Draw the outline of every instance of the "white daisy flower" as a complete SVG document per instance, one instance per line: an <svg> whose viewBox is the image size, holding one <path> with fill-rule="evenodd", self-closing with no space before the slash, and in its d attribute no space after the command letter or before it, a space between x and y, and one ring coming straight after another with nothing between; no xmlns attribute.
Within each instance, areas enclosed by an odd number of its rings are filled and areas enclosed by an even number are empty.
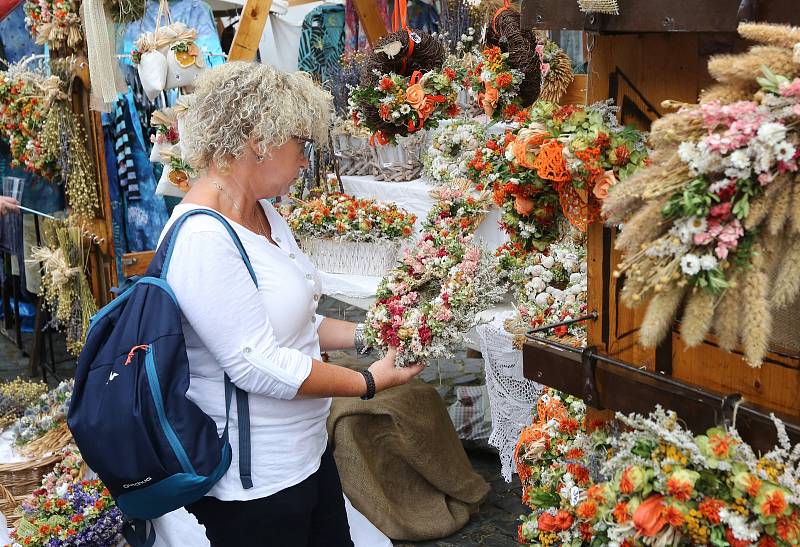
<svg viewBox="0 0 800 547"><path fill-rule="evenodd" d="M700 271L700 260L698 256L694 254L690 253L682 258L680 263L683 273L688 276L692 276L697 275Z"/></svg>
<svg viewBox="0 0 800 547"><path fill-rule="evenodd" d="M757 133L758 139L767 144L776 145L780 142L785 140L787 129L783 124L774 122L769 122L760 126Z"/></svg>
<svg viewBox="0 0 800 547"><path fill-rule="evenodd" d="M785 162L791 161L794 157L796 149L791 143L787 141L783 141L774 146L774 150L777 160Z"/></svg>

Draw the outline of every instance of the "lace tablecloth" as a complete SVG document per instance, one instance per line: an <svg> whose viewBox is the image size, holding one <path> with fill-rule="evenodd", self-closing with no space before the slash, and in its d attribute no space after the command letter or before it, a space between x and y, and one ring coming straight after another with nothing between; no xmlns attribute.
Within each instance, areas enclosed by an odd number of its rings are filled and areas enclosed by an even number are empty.
<svg viewBox="0 0 800 547"><path fill-rule="evenodd" d="M510 481L515 470L514 451L521 430L532 422L532 411L544 388L541 384L525 379L523 375L523 359L522 352L513 348L511 335L504 330L502 322L514 312L497 313L492 321L478 326L477 333L480 340L480 350L484 358L486 382L491 406L492 428L489 443L498 449L502 467L502 475L506 481Z"/></svg>

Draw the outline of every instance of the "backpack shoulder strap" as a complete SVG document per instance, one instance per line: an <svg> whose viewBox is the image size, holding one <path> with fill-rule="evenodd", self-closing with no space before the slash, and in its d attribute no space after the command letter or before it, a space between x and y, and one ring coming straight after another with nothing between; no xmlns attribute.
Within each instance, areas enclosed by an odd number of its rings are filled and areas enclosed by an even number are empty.
<svg viewBox="0 0 800 547"><path fill-rule="evenodd" d="M176 220L165 235L151 262L145 275L166 279L169 264L171 260L175 240L178 232L186 220L192 216L200 214L211 216L221 222L233 241L254 283L258 287L257 278L251 264L248 256L236 232L222 215L211 209L198 208L185 213ZM243 488L248 489L253 487L251 476L251 451L249 405L248 393L235 386L239 429L238 433L239 445L239 464L240 478ZM226 421L224 436L227 441L228 434L228 418L231 402L232 389L233 385L229 377L224 374L226 401Z"/></svg>
<svg viewBox="0 0 800 547"><path fill-rule="evenodd" d="M188 218L200 214L214 217L223 225L233 241L254 283L258 286L257 279L247 254L238 236L233 228L221 214L211 209L198 208L189 211L178 217L165 235L154 256L148 268L146 275L156 277L166 278L167 272L174 248L174 243L179 230Z"/></svg>

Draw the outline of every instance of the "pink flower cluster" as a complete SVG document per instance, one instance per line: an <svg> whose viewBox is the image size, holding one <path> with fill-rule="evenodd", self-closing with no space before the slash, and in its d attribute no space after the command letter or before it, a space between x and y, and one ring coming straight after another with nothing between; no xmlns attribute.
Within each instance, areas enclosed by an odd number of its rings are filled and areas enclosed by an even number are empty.
<svg viewBox="0 0 800 547"><path fill-rule="evenodd" d="M701 106L704 125L710 134L704 139L710 150L724 154L740 148L746 147L750 140L756 136L759 127L765 122L765 114L759 111L759 105L751 101L741 101L730 104L723 105L718 102L712 102ZM727 127L724 132L714 131L722 127Z"/></svg>
<svg viewBox="0 0 800 547"><path fill-rule="evenodd" d="M716 242L716 244L714 252L718 259L723 260L727 258L730 251L736 249L740 239L744 234L744 230L739 220L735 218L729 222L725 223L716 218L709 218L707 230L694 235L694 243L697 245L706 245ZM714 210L718 207L724 207L727 211L725 218L730 218L730 202L716 206L712 210L711 217L714 215Z"/></svg>

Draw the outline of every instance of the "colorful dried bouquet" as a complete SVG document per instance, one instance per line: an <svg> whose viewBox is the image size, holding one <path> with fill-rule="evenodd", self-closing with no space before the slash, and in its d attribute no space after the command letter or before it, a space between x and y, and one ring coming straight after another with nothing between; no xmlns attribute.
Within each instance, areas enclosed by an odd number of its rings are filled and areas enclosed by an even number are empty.
<svg viewBox="0 0 800 547"><path fill-rule="evenodd" d="M63 381L55 388L40 396L36 403L28 407L14 425L13 429L16 446L22 446L41 437L46 433L65 421L68 410L74 384L73 379Z"/></svg>
<svg viewBox="0 0 800 547"><path fill-rule="evenodd" d="M332 193L307 201L295 200L297 204L291 209L284 210L289 225L294 233L302 237L342 239L348 241L375 242L379 241L403 239L411 236L416 216L390 203L384 203L369 199L361 199L340 193Z"/></svg>
<svg viewBox="0 0 800 547"><path fill-rule="evenodd" d="M492 119L511 119L521 110L523 106L519 97L520 86L525 77L523 72L512 67L508 61L509 54L501 52L500 47L490 47L483 50L479 57L477 66L469 74L473 93L477 98L478 103L488 117Z"/></svg>
<svg viewBox="0 0 800 547"><path fill-rule="evenodd" d="M109 492L99 480L79 480L84 462L77 451L68 450L64 460L50 473L43 478L42 486L22 503L23 517L11 532L11 542L5 547L44 547L90 545L94 547L113 547L120 544L122 527L126 519L116 505Z"/></svg>
<svg viewBox="0 0 800 547"><path fill-rule="evenodd" d="M50 49L59 50L66 48L74 50L83 44L83 36L80 12L80 0L26 0L24 6L26 24L37 44L46 44Z"/></svg>
<svg viewBox="0 0 800 547"><path fill-rule="evenodd" d="M591 524L594 544L616 546L665 545L686 546L708 545L738 547L783 547L800 544L800 445L792 447L782 423L773 417L778 433L778 447L760 457L742 440L734 429L712 428L703 435L694 435L682 427L675 413L658 408L649 416L617 414L617 419L628 430L609 438L611 458L605 463L602 470L609 480L594 487L596 495L587 497L576 510L584 523Z"/></svg>
<svg viewBox="0 0 800 547"><path fill-rule="evenodd" d="M384 74L379 79L376 86L362 85L352 89L348 101L350 117L358 124L366 126L380 144L395 142L396 136L406 136L422 129L435 128L440 120L458 115L456 101L460 86L456 79L456 72L446 67L442 72L430 71L423 73L417 70L409 77L404 77L397 74Z"/></svg>
<svg viewBox="0 0 800 547"><path fill-rule="evenodd" d="M400 265L389 272L380 283L376 294L377 300L367 312L365 335L369 343L386 351L390 346L398 348L397 365L402 366L431 359L452 356L452 347L464 342L464 336L476 323L478 314L500 300L505 291L503 284L498 282L496 275L496 259L472 241L472 233L485 213L486 200L470 196L462 187L439 189L439 201L429 215L422 236L415 246L405 250Z"/></svg>

